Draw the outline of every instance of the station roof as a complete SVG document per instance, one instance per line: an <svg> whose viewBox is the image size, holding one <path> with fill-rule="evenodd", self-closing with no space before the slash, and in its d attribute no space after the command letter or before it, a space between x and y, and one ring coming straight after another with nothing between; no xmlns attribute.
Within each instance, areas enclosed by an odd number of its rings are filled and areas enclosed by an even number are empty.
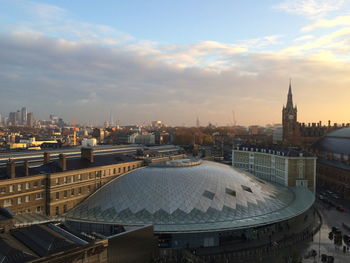
<svg viewBox="0 0 350 263"><path fill-rule="evenodd" d="M314 203L314 195L306 188L301 187L295 188L289 188L263 181L246 172L222 164L206 161L196 162L189 160L179 160L140 169L132 172L114 180L100 189L68 213L66 220L80 221L122 225L125 226L153 224L156 232L184 232L219 231L228 229L243 228L267 224L284 220L295 216L307 210Z"/></svg>

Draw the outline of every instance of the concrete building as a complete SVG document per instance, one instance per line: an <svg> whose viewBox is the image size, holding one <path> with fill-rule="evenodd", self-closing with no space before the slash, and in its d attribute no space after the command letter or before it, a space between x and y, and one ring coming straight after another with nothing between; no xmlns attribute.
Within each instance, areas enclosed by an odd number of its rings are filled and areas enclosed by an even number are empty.
<svg viewBox="0 0 350 263"><path fill-rule="evenodd" d="M21 125L26 125L27 123L27 109L26 107L22 107L21 112Z"/></svg>
<svg viewBox="0 0 350 263"><path fill-rule="evenodd" d="M151 133L147 133L143 134L139 133L134 133L129 136L128 142L132 144L139 144L150 145L155 144L156 138L155 134Z"/></svg>
<svg viewBox="0 0 350 263"><path fill-rule="evenodd" d="M32 127L34 126L34 120L35 122L34 117L34 116L32 112L28 113L27 114L27 126Z"/></svg>
<svg viewBox="0 0 350 263"><path fill-rule="evenodd" d="M284 186L295 187L307 187L311 192L315 193L316 185L316 157L304 151L292 149L266 148L247 145L236 147L232 152L232 166L249 172L266 181L276 183Z"/></svg>

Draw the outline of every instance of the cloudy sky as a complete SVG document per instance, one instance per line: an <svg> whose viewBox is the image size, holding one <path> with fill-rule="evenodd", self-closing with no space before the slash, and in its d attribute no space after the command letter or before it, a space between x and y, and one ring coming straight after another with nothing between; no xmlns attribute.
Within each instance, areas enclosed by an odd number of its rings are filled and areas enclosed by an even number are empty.
<svg viewBox="0 0 350 263"><path fill-rule="evenodd" d="M247 0L243 1L221 0L187 0L167 1L159 0L97 1L75 0L38 1L0 0L0 114L5 115L26 105L38 118L48 118L49 113L55 113L69 122L74 115L80 123L102 124L111 115L122 124L145 123L158 119L172 125L194 125L197 117L204 126L209 122L221 125L232 124L232 109L235 113L237 123L242 125L276 123L281 123L281 108L286 102L289 78L292 78L294 99L298 107L298 118L300 122L332 121L350 123L350 0Z"/></svg>

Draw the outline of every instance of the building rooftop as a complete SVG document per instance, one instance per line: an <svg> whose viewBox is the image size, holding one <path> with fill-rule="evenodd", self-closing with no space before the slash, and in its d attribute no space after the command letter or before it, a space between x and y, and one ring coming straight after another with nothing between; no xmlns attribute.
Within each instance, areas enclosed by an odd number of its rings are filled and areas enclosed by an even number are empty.
<svg viewBox="0 0 350 263"><path fill-rule="evenodd" d="M343 128L338 130L337 130L330 133L325 136L312 145L313 148L318 150L320 152L325 152L342 153L346 155L350 155L350 128Z"/></svg>
<svg viewBox="0 0 350 263"><path fill-rule="evenodd" d="M66 171L77 170L109 165L128 162L137 161L134 157L121 154L109 154L105 155L94 155L94 163L87 160L79 158L66 158L67 163L67 167ZM29 176L54 173L63 171L58 164L58 160L56 161L52 161L47 164L43 164L39 166L29 168ZM23 177L25 176L24 169L24 164L20 165L16 165L16 178ZM7 172L7 167L0 167L0 180L8 179Z"/></svg>
<svg viewBox="0 0 350 263"><path fill-rule="evenodd" d="M294 157L313 157L315 156L306 151L296 148L290 148L272 147L268 147L252 145L246 144L248 145L241 145L237 147L234 147L235 150L248 151L267 153L281 156Z"/></svg>
<svg viewBox="0 0 350 263"><path fill-rule="evenodd" d="M87 242L78 238L69 232L62 229L55 225L49 223L49 224L34 225L26 227L15 229L3 234L0 234L0 262L19 263L30 261L38 258L43 257L63 251L73 249L86 244Z"/></svg>
<svg viewBox="0 0 350 263"><path fill-rule="evenodd" d="M329 160L325 158L318 158L317 162L324 165L330 166L341 169L345 170L350 171L350 165L343 162L339 160Z"/></svg>
<svg viewBox="0 0 350 263"><path fill-rule="evenodd" d="M126 226L136 226L153 224L156 232L168 233L181 232L220 231L226 229L243 228L276 222L292 217L305 211L313 204L314 199L313 194L306 188L290 188L266 182L246 172L218 163L206 161L196 162L187 159L181 166L181 161L169 162L163 166L159 164L152 167L146 167L132 172L114 180L101 188L68 213L66 220L71 221L80 221L98 223L111 223Z"/></svg>

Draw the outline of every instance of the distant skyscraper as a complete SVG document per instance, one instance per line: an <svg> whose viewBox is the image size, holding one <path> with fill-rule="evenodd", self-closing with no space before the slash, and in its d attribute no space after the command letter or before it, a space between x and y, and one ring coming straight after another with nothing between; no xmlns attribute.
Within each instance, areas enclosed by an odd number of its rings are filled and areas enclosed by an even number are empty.
<svg viewBox="0 0 350 263"><path fill-rule="evenodd" d="M23 125L26 125L27 123L27 109L26 107L22 107L21 112L21 119L20 123Z"/></svg>
<svg viewBox="0 0 350 263"><path fill-rule="evenodd" d="M21 123L21 112L19 110L16 112L15 119L16 117L15 122L16 125L20 125Z"/></svg>
<svg viewBox="0 0 350 263"><path fill-rule="evenodd" d="M32 127L34 126L34 116L32 112L28 113L27 114L27 126Z"/></svg>
<svg viewBox="0 0 350 263"><path fill-rule="evenodd" d="M16 119L16 112L10 112L9 114L8 121L7 125L11 126L15 125Z"/></svg>

